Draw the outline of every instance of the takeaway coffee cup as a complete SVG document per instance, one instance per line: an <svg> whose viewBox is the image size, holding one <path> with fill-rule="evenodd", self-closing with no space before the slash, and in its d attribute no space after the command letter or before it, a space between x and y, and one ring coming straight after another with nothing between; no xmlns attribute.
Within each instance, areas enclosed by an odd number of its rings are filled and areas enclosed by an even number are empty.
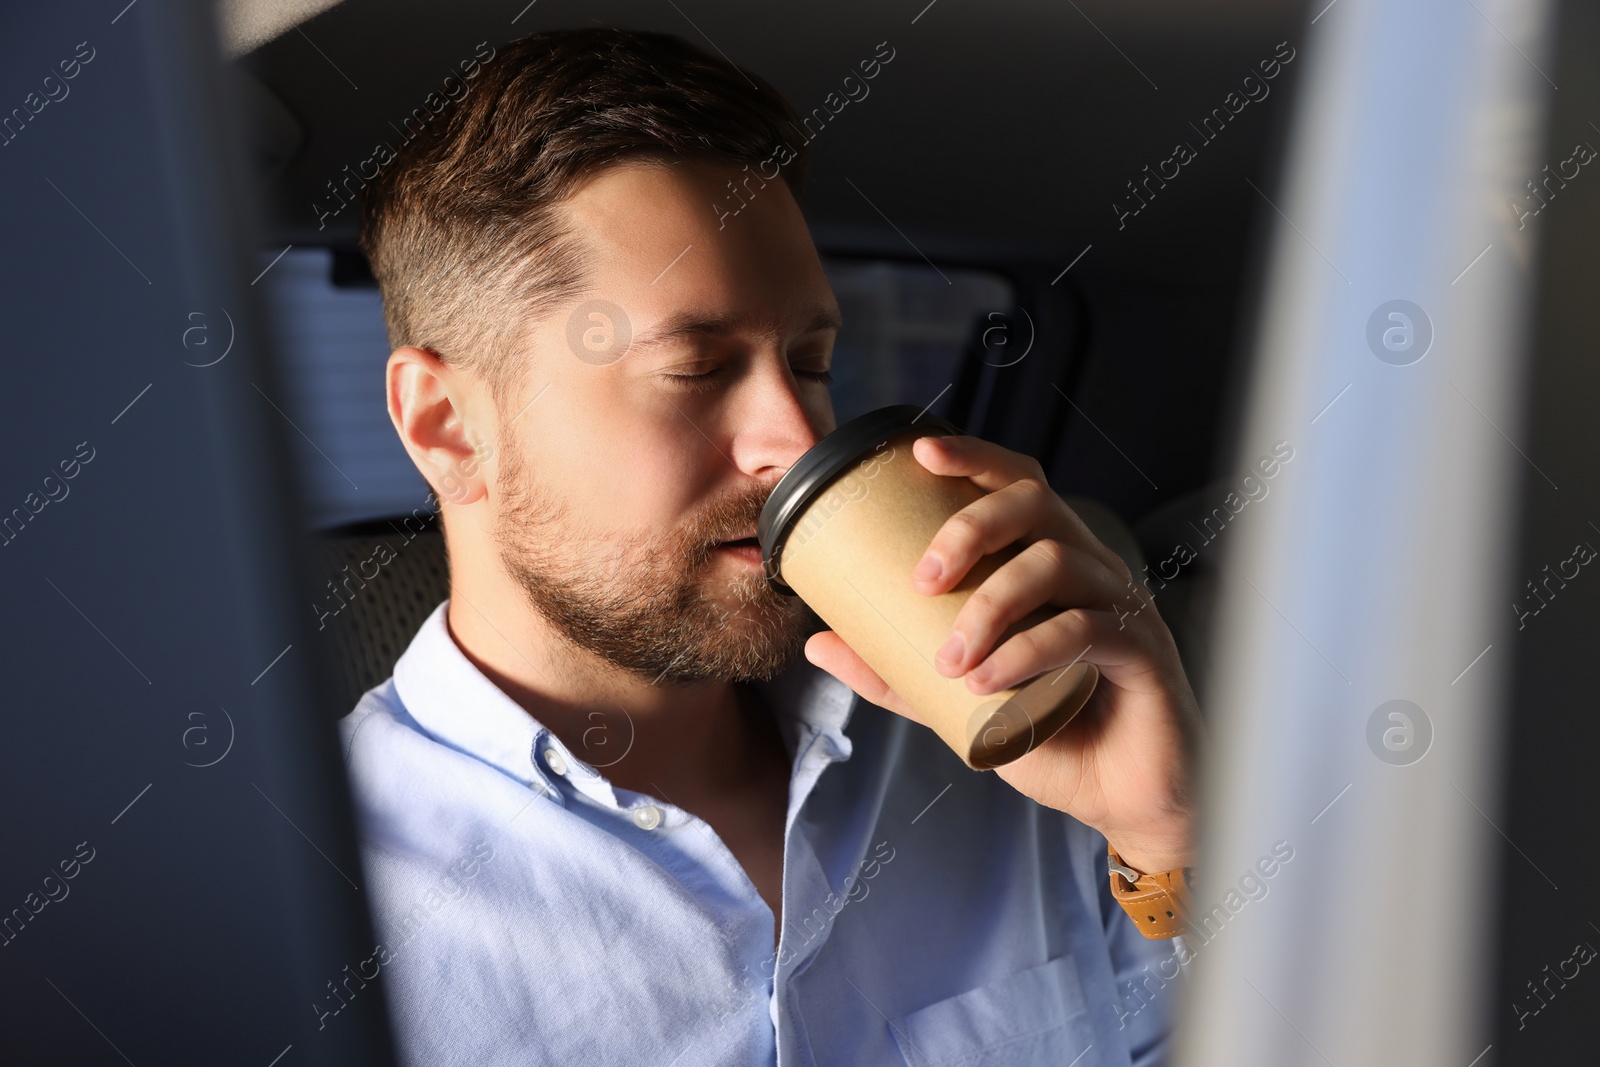
<svg viewBox="0 0 1600 1067"><path fill-rule="evenodd" d="M935 475L915 459L910 445L919 436L961 433L952 423L910 405L879 408L840 426L805 453L778 483L760 514L758 533L767 578L778 591L798 596L898 693L972 769L990 769L1011 762L1046 741L1076 715L1092 693L1099 676L1096 666L1082 662L1048 671L1021 685L983 696L969 691L963 678L947 678L934 666L934 655L948 637L960 610L977 586L1020 551L1015 545L983 557L953 589L931 597L913 588L911 572L947 519L986 493L968 478ZM1045 605L1006 628L994 646L1056 614Z"/></svg>

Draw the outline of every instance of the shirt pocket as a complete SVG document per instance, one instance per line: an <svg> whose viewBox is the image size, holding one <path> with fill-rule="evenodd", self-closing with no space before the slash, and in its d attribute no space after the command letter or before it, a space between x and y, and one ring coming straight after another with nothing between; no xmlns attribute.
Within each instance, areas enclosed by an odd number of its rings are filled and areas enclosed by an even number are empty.
<svg viewBox="0 0 1600 1067"><path fill-rule="evenodd" d="M1032 1067L1039 1064L1080 1067L1092 1067L1101 1060L1084 1054L1093 1043L1093 1029L1073 957L1069 954L934 1003L892 1020L891 1032L907 1067Z"/></svg>

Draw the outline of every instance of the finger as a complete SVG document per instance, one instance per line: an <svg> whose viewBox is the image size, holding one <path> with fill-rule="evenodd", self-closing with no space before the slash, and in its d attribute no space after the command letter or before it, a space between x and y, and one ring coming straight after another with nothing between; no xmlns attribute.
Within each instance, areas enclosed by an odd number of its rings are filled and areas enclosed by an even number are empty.
<svg viewBox="0 0 1600 1067"><path fill-rule="evenodd" d="M949 517L941 526L912 573L913 581L920 592L931 595L947 591L955 586L981 558L1017 541L1034 541L1054 534L1052 519L1058 518L1063 506L1043 481L1025 477L983 496Z"/></svg>
<svg viewBox="0 0 1600 1067"><path fill-rule="evenodd" d="M804 647L805 656L812 663L841 681L868 702L895 712L920 724L922 720L911 706L898 694L833 631L826 629L811 636Z"/></svg>
<svg viewBox="0 0 1600 1067"><path fill-rule="evenodd" d="M1012 451L992 442L971 435L935 435L917 438L912 445L913 456L926 468L939 475L971 477L985 491L994 491L1023 478L1035 478L1042 482L1046 481L1042 467L1034 457Z"/></svg>
<svg viewBox="0 0 1600 1067"><path fill-rule="evenodd" d="M1152 628L1127 625L1128 618L1111 611L1071 608L1011 637L965 677L969 690L982 695L1019 685L1047 672L1058 671L1078 662L1094 663L1107 681L1136 692L1157 692L1162 685Z"/></svg>
<svg viewBox="0 0 1600 1067"><path fill-rule="evenodd" d="M955 618L949 639L935 656L935 665L946 677L957 677L984 661L1007 628L1041 605L1095 608L1118 604L1127 612L1137 611L1145 601L1090 554L1050 538L1036 541L999 568L974 590Z"/></svg>
<svg viewBox="0 0 1600 1067"><path fill-rule="evenodd" d="M1101 561L1115 575L1128 582L1132 582L1132 572L1124 558L1098 538L1090 528L1070 505L1062 501L1067 531L1062 539L1075 546L1083 549Z"/></svg>
<svg viewBox="0 0 1600 1067"><path fill-rule="evenodd" d="M942 475L970 477L979 487L992 493L1024 480L1037 480L1053 499L1047 528L1035 530L1033 537L1052 536L1083 549L1102 561L1116 574L1125 569L1124 560L1098 539L1078 515L1050 489L1043 468L1036 459L973 436L924 436L913 441L913 455L931 472ZM959 580L959 576L946 581L942 578L922 591L933 593L945 591ZM955 569L949 566L941 573L946 576Z"/></svg>

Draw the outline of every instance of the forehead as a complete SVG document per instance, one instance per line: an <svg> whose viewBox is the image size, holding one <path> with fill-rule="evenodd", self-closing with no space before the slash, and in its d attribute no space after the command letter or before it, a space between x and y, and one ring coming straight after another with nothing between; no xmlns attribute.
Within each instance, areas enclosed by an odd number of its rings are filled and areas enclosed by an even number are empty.
<svg viewBox="0 0 1600 1067"><path fill-rule="evenodd" d="M764 183L751 171L732 165L691 161L672 162L625 162L604 169L579 186L565 204L569 225L584 247L596 295L613 301L628 313L637 332L686 312L741 322L777 324L799 331L812 324L820 309L838 310L800 209L782 178ZM743 200L736 197L728 183L733 182Z"/></svg>

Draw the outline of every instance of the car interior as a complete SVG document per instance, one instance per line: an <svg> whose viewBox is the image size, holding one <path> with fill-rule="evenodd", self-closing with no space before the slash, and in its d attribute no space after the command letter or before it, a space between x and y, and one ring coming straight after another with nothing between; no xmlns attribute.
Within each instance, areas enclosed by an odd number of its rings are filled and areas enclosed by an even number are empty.
<svg viewBox="0 0 1600 1067"><path fill-rule="evenodd" d="M764 76L816 124L802 209L843 314L830 393L838 423L889 404L913 404L1040 462L1052 487L1137 576L1160 575L1158 600L1211 733L1205 838L1219 857L1251 851L1243 836L1280 817L1308 859L1238 926L1181 1015L1177 1063L1584 1063L1600 981L1567 973L1575 942L1597 944L1591 663L1600 591L1561 567L1577 541L1600 543L1594 342L1600 187L1568 142L1600 143L1600 15L1576 0L1212 0L1208 3L1002 0L746 5L714 0L219 0L114 0L92 19L62 10L21 15L5 68L29 70L86 37L97 48L68 99L3 130L15 243L5 262L23 352L83 352L80 365L46 361L18 383L10 476L19 502L92 400L111 494L9 528L8 603L49 605L13 615L7 857L22 873L0 885L19 902L70 836L101 846L80 896L5 934L0 995L27 1063L194 1061L392 1063L384 1008L374 996L336 1040L314 1037L302 1002L365 940L359 872L333 724L382 681L451 584L438 516L384 409L386 334L377 284L359 246L359 196L376 149L428 119L466 61L540 29L605 24L672 33ZM1353 264L1410 271L1414 259L1457 280L1426 290L1436 332L1424 368L1445 378L1394 407L1365 406L1366 374L1396 369L1336 314L1290 298L1317 285L1366 305L1425 291L1387 279L1371 292ZM1436 681L1385 683L1431 708L1427 790L1362 734L1371 706L1328 711L1358 653L1427 663ZM1383 246L1382 225L1426 218L1441 247ZM1456 548L1429 523L1466 514L1495 517ZM125 846L144 785L167 821ZM1331 338L1319 354L1284 340L1297 313ZM242 748L217 788L218 709ZM1453 625L1482 602L1485 637L1463 653ZM1408 457L1426 456L1428 481L1403 482ZM1298 403L1282 441L1261 429ZM1245 478L1267 453L1286 476ZM1405 183L1441 172L1435 199ZM161 747L135 730L161 715ZM166 595L159 625L136 608ZM1451 221L1479 210L1494 230ZM1392 911L1356 907L1381 890Z"/></svg>

